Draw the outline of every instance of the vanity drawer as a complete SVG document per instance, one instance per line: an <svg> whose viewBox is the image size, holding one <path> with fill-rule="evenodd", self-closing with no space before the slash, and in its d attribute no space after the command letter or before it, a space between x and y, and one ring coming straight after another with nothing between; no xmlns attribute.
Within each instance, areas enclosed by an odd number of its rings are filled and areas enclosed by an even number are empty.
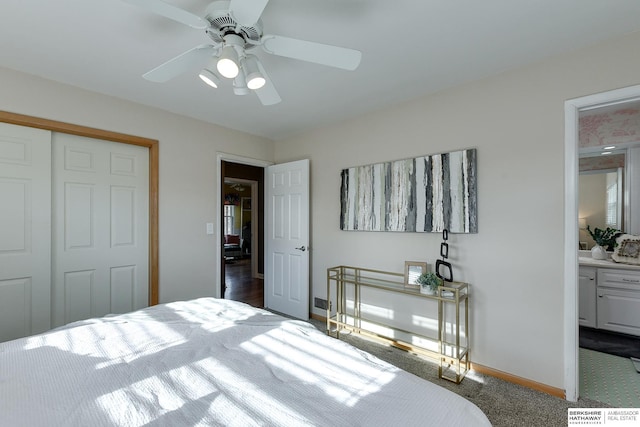
<svg viewBox="0 0 640 427"><path fill-rule="evenodd" d="M598 271L597 283L599 287L604 287L621 289L634 290L640 292L640 272L629 270L606 269L600 268Z"/></svg>
<svg viewBox="0 0 640 427"><path fill-rule="evenodd" d="M585 266L579 266L579 294L578 309L579 325L596 328L597 327L596 304L596 268Z"/></svg>
<svg viewBox="0 0 640 427"><path fill-rule="evenodd" d="M640 335L640 291L633 291L602 287L598 286L597 291L597 328L634 335Z"/></svg>

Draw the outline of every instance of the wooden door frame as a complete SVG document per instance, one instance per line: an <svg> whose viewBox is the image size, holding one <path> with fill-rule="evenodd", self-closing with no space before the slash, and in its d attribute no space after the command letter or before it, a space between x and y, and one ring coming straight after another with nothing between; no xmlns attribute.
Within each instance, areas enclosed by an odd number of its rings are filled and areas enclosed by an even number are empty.
<svg viewBox="0 0 640 427"><path fill-rule="evenodd" d="M149 305L155 305L159 303L159 250L158 193L159 171L159 147L158 140L151 139L94 128L41 118L4 111L0 111L0 122L22 126L42 129L51 131L116 142L149 148L149 285Z"/></svg>

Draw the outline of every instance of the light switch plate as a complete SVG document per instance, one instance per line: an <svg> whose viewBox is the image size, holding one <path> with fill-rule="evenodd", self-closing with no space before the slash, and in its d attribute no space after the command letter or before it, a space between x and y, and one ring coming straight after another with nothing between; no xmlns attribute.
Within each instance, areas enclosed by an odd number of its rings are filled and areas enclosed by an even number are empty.
<svg viewBox="0 0 640 427"><path fill-rule="evenodd" d="M214 227L213 223L206 223L206 234L211 235L215 234L214 233Z"/></svg>

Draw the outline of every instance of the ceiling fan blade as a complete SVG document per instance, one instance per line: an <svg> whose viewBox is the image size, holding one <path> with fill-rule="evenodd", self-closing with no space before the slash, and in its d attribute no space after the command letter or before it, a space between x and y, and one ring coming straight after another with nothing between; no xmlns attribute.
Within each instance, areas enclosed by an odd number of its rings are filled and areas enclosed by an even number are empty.
<svg viewBox="0 0 640 427"><path fill-rule="evenodd" d="M268 2L268 0L231 0L229 7L230 14L236 22L245 27L251 27L258 21L262 13Z"/></svg>
<svg viewBox="0 0 640 427"><path fill-rule="evenodd" d="M260 62L258 62L258 67L260 71L265 79L265 85L261 88L254 91L260 100L262 104L266 106L273 105L278 103L282 100L275 88L275 87Z"/></svg>
<svg viewBox="0 0 640 427"><path fill-rule="evenodd" d="M154 13L165 17L197 29L204 29L208 28L210 24L207 20L189 12L169 4L165 3L160 0L123 0L123 1L132 5L137 6L150 11Z"/></svg>
<svg viewBox="0 0 640 427"><path fill-rule="evenodd" d="M195 47L145 73L142 77L147 80L160 83L165 82L187 71L204 65L207 61L213 55L217 53L217 48L211 45L204 44Z"/></svg>
<svg viewBox="0 0 640 427"><path fill-rule="evenodd" d="M274 35L266 35L262 37L262 47L267 53L320 64L352 71L358 67L362 55L360 51L334 46Z"/></svg>

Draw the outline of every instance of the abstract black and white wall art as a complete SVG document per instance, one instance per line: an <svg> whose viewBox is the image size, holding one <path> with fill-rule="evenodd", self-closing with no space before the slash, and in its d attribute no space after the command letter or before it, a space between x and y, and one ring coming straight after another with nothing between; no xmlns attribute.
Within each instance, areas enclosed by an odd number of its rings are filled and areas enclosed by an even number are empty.
<svg viewBox="0 0 640 427"><path fill-rule="evenodd" d="M477 185L476 172L477 168L476 149L465 150L344 169L341 173L341 203L340 226L342 230L420 232L441 232L446 229L453 233L477 233Z"/></svg>

